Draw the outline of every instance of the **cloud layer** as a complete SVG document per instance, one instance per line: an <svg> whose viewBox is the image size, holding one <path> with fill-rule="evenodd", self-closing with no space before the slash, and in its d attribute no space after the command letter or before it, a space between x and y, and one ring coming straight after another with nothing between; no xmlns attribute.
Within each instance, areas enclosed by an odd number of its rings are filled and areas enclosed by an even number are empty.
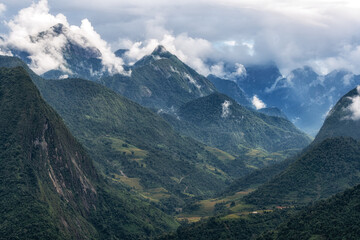
<svg viewBox="0 0 360 240"><path fill-rule="evenodd" d="M178 0L170 1L160 0L146 1L140 0L128 1L106 0L98 1L94 0L90 1L81 0L75 1L65 0L61 1L49 0L52 10L52 14L55 18L67 15L67 22L78 23L87 17L94 27L107 42L111 42L113 49L124 47L133 49L128 55L134 61L143 55L152 51L153 47L160 43L175 54L182 60L203 74L214 73L218 75L227 74L230 65L231 72L237 72L236 64L259 64L273 61L277 64L285 75L293 69L305 65L313 66L317 72L324 74L336 69L343 68L349 69L355 73L360 73L360 19L360 2L352 0L335 1L315 0L291 0L287 1L275 0L206 0L195 1L185 0ZM7 4L6 16L10 17L20 8L24 8L31 0L14 0Z"/></svg>
<svg viewBox="0 0 360 240"><path fill-rule="evenodd" d="M31 64L30 66L36 73L41 74L51 70L56 69L71 73L67 67L63 55L63 50L69 40L83 47L95 48L99 50L101 60L107 71L111 73L119 73L123 72L123 62L121 58L116 58L110 47L94 29L88 19L83 19L80 26L70 25L66 17L62 14L53 15L49 13L49 9L47 0L40 0L39 2L31 4L31 6L20 10L16 16L5 24L9 27L9 33L2 44L3 48L9 48L30 53ZM63 25L63 34L57 34L55 30L51 28L59 23ZM38 34L42 32L48 32L42 37Z"/></svg>

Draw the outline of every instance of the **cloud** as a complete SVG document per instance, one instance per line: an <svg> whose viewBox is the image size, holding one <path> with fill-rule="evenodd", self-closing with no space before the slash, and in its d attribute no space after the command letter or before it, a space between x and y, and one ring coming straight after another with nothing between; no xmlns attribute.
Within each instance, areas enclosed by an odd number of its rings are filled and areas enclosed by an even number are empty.
<svg viewBox="0 0 360 240"><path fill-rule="evenodd" d="M4 12L6 11L6 5L2 3L0 3L0 17L3 13Z"/></svg>
<svg viewBox="0 0 360 240"><path fill-rule="evenodd" d="M345 108L345 110L350 112L350 115L345 117L344 119L348 119L353 120L355 121L360 120L360 85L358 86L357 87L357 95L354 96L349 98L352 102L349 106Z"/></svg>
<svg viewBox="0 0 360 240"><path fill-rule="evenodd" d="M221 117L223 118L227 118L231 113L230 109L229 107L233 104L230 101L226 100L221 104L222 108L222 112Z"/></svg>
<svg viewBox="0 0 360 240"><path fill-rule="evenodd" d="M121 43L128 41L128 48L135 44L132 54L133 60L151 52L158 43L170 40L169 45L163 44L168 50L180 55L182 60L205 75L212 72L211 67L221 63L225 65L239 63L245 65L275 62L280 68L283 75L287 75L291 70L306 65L312 66L317 72L325 74L335 69L344 68L356 73L360 73L360 20L359 16L360 2L351 0L336 1L316 0L287 1L273 0L227 0L221 1L215 0L203 1L177 0L171 1L159 0L145 1L141 0L125 1L110 0L94 1L81 0L75 1L65 0L59 1L49 0L53 12L63 12L68 18L67 22L76 23L85 18L89 19L92 25L107 42L112 42L113 50L126 45ZM24 7L30 0L15 0L7 2L7 13L10 17L18 7ZM180 41L185 39L186 46Z"/></svg>
<svg viewBox="0 0 360 240"><path fill-rule="evenodd" d="M10 30L1 46L26 52L30 54L31 63L30 66L36 73L41 74L54 69L58 69L70 73L63 56L63 50L69 40L85 47L97 48L101 53L100 58L107 71L111 73L123 73L123 62L121 58L116 58L110 47L96 32L88 19L83 19L80 26L70 25L66 17L62 14L53 15L49 13L49 9L47 0L40 0L39 2L30 4L31 6L20 10L16 16L11 20L6 23ZM59 23L64 26L63 34L58 34L51 28ZM38 37L38 33L48 31L44 37Z"/></svg>
<svg viewBox="0 0 360 240"><path fill-rule="evenodd" d="M266 104L257 97L257 95L254 95L252 99L252 103L254 107L258 110L266 107Z"/></svg>
<svg viewBox="0 0 360 240"><path fill-rule="evenodd" d="M144 56L149 54L159 45L164 46L168 51L177 56L180 60L184 62L193 68L200 73L206 76L206 75L210 74L210 70L208 66L204 63L203 59L206 59L208 54L212 52L212 48L211 43L204 39L198 38L194 38L190 37L185 33L180 34L174 36L168 31L162 28L158 27L156 31L158 32L158 38L151 38L147 40L143 41L134 42L129 39L121 39L117 42L119 47L129 49L125 54L124 58L126 58L129 63L133 64Z"/></svg>

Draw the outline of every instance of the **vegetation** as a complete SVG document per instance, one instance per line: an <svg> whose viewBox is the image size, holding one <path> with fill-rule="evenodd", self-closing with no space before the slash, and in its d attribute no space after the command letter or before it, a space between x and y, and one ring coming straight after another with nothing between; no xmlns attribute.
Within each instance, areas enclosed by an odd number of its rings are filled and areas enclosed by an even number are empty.
<svg viewBox="0 0 360 240"><path fill-rule="evenodd" d="M335 239L358 239L360 232L360 184L352 189L350 189L327 200L316 203L308 207L282 224L274 231L268 232L258 239L287 239Z"/></svg>
<svg viewBox="0 0 360 240"><path fill-rule="evenodd" d="M289 205L296 204L304 204L329 197L346 189L354 186L360 183L360 164L359 160L360 152L360 144L355 140L351 138L339 138L328 139L310 148L306 151L293 163L270 181L261 186L255 191L245 197L246 202L259 205L280 204L285 204Z"/></svg>
<svg viewBox="0 0 360 240"><path fill-rule="evenodd" d="M0 213L1 217L0 226L0 238L12 239L129 239L149 237L176 228L177 224L173 219L154 207L149 203L144 201L132 194L126 189L120 186L111 185L98 174L90 159L81 145L70 133L65 126L62 120L52 108L44 102L29 76L23 68L19 67L14 69L0 68L0 165Z"/></svg>
<svg viewBox="0 0 360 240"><path fill-rule="evenodd" d="M143 191L146 196L152 197L153 189L160 188L166 189L167 193L162 195L164 199L157 199L166 204L169 211L173 211L185 199L192 196L209 196L222 189L231 178L226 171L234 161L227 153L214 149L209 151L207 147L189 138L182 137L173 131L172 127L153 112L133 102L98 84L89 81L78 79L68 79L66 80L58 80L46 81L41 89L42 94L49 104L61 115L72 132L86 148L104 174L114 181L119 180L132 186L136 186L130 181L138 181L141 187L136 189ZM180 198L176 201L168 201L168 198Z"/></svg>
<svg viewBox="0 0 360 240"><path fill-rule="evenodd" d="M261 214L251 214L247 216L242 216L234 219L221 217L213 217L196 223L183 225L178 228L176 232L162 236L156 239L163 240L200 240L235 239L241 239L245 240L250 239L256 239L264 231L273 229L285 220L290 215L285 211L275 211Z"/></svg>
<svg viewBox="0 0 360 240"><path fill-rule="evenodd" d="M213 93L211 95L194 100L187 103L182 106L176 116L165 115L165 118L178 130L182 133L210 145L235 155L243 155L251 150L255 149L270 152L274 152L292 149L300 149L308 145L311 140L308 136L300 131L289 121L283 118L269 116L251 110L238 104L233 100L225 95L218 93ZM229 105L227 110L223 110L223 105L227 101ZM228 113L224 115L224 111L228 111Z"/></svg>

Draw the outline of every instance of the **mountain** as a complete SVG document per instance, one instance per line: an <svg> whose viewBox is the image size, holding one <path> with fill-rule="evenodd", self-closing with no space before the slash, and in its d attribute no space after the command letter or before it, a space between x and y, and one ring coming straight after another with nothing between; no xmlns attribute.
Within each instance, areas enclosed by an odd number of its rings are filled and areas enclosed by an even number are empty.
<svg viewBox="0 0 360 240"><path fill-rule="evenodd" d="M342 193L330 198L330 199L318 202L308 207L282 224L274 231L268 232L258 239L338 239L356 239L359 237L360 215L360 185L359 185Z"/></svg>
<svg viewBox="0 0 360 240"><path fill-rule="evenodd" d="M236 80L240 88L242 88L246 94L247 94L251 97L255 95L263 96L266 92L265 93L266 88L271 88L272 84L279 79L283 77L278 68L275 64L271 63L272 64L257 65L253 65L245 66L246 71L246 75L242 75L240 78Z"/></svg>
<svg viewBox="0 0 360 240"><path fill-rule="evenodd" d="M51 55L57 54L57 61L61 61L62 65L54 69L52 69L42 74L42 77L49 79L55 79L71 77L80 77L93 80L97 80L102 76L107 75L111 73L111 69L109 69L104 64L102 60L103 55L99 49L92 43L93 40L87 38L82 35L77 33L60 23L59 23L44 31L38 33L29 37L32 43L45 44L46 48L44 50L46 54ZM20 49L11 45L6 47L15 55L28 64L35 64L30 53ZM52 44L52 42L56 42L56 44ZM61 43L61 47L57 45Z"/></svg>
<svg viewBox="0 0 360 240"><path fill-rule="evenodd" d="M359 108L358 102L360 98L360 87L357 87L349 92L340 99L328 114L322 127L321 128L314 141L315 143L331 137L346 136L351 137L358 140L360 139L360 119L358 114Z"/></svg>
<svg viewBox="0 0 360 240"><path fill-rule="evenodd" d="M192 196L204 196L211 195L220 190L234 177L239 177L250 171L241 160L237 160L229 154L218 149L206 146L192 139L182 137L173 130L170 125L155 113L127 99L99 84L89 81L80 79L48 80L42 79L27 68L44 98L61 116L74 135L86 148L95 162L97 167L112 181L121 182L130 186L153 200L162 202L170 212L184 204L184 200ZM2 57L0 61L0 66L13 66L25 64L17 58L11 57Z"/></svg>
<svg viewBox="0 0 360 240"><path fill-rule="evenodd" d="M175 228L177 224L173 219L131 193L119 185L111 185L99 175L93 165L92 161L81 145L70 133L59 116L49 105L45 103L30 77L22 67L12 68L0 68L0 149L0 161L1 165L0 174L0 211L2 218L0 225L0 236L11 239L129 239L149 237Z"/></svg>
<svg viewBox="0 0 360 240"><path fill-rule="evenodd" d="M182 137L173 130L170 125L155 113L127 99L97 83L79 79L46 81L41 91L44 97L63 118L71 131L87 149L101 170L114 181L122 181L151 197L156 196L156 200L170 204L171 210L179 205L179 197L183 199L192 196L211 195L225 186L225 181L229 180L226 165L234 161L232 156L219 150L211 149L192 139ZM173 198L177 200L171 202Z"/></svg>
<svg viewBox="0 0 360 240"><path fill-rule="evenodd" d="M310 66L306 66L292 70L287 76L283 76L275 64L269 64L260 65L252 65L244 67L247 73L233 79L238 85L250 98L255 95L266 104L270 108L275 107L281 110L295 125L309 134L315 136L322 124L329 109L335 105L337 99L338 99L360 83L360 76L345 70L335 70L325 75L316 73Z"/></svg>
<svg viewBox="0 0 360 240"><path fill-rule="evenodd" d="M210 81L179 60L176 56L167 51L163 46L159 46L149 55L145 56L137 62L131 68L131 76L126 76L118 74L112 76L104 77L100 80L102 84L128 98L144 106L156 109L162 109L167 111L176 108L189 101L200 97L208 95L215 91L215 88Z"/></svg>
<svg viewBox="0 0 360 240"><path fill-rule="evenodd" d="M303 151L302 155L285 169L271 180L245 198L250 202L263 205L270 204L308 203L308 202L326 198L332 195L354 186L360 183L360 163L358 160L360 156L359 133L357 130L359 126L359 120L357 115L359 94L360 89L359 87L352 90L340 99L329 113L319 133L310 147Z"/></svg>
<svg viewBox="0 0 360 240"><path fill-rule="evenodd" d="M192 137L207 144L221 149L232 154L240 155L245 153L250 149L262 149L268 152L282 151L288 149L300 149L308 145L311 140L308 136L300 131L290 122L283 118L269 116L249 109L240 105L235 101L227 96L219 93L212 94L189 102L181 106L175 117L166 117L170 121L175 128L184 134Z"/></svg>
<svg viewBox="0 0 360 240"><path fill-rule="evenodd" d="M245 106L252 107L252 104L251 104L243 90L242 91L236 83L236 82L229 80L219 78L213 75L206 76L214 85L219 92L224 94L232 98L238 103L241 105Z"/></svg>

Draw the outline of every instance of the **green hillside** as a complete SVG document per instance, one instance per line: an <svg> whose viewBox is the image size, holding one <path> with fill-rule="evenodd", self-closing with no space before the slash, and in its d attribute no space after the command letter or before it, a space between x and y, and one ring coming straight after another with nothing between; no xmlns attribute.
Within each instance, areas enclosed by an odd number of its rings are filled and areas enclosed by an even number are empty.
<svg viewBox="0 0 360 240"><path fill-rule="evenodd" d="M219 148L232 154L238 155L246 153L252 149L259 149L268 152L274 152L292 149L301 149L309 144L311 140L308 136L299 130L289 121L283 118L269 116L251 110L238 104L233 100L225 95L218 93L213 94L189 102L180 107L179 111L175 117L165 115L165 117L177 130L186 135L194 138L206 144Z"/></svg>
<svg viewBox="0 0 360 240"><path fill-rule="evenodd" d="M73 133L87 149L101 170L114 181L121 181L144 193L146 196L170 205L171 208L177 207L178 201L170 200L179 197L183 199L193 196L209 196L223 188L231 178L228 173L229 165L241 172L247 170L241 163L237 164L232 156L222 151L207 147L189 138L182 137L173 131L167 123L151 111L133 102L98 84L89 81L78 79L61 80L47 81L41 91L45 99L57 110Z"/></svg>
<svg viewBox="0 0 360 240"><path fill-rule="evenodd" d="M351 138L343 138L342 137L328 139L314 146L304 153L293 163L269 182L261 186L255 191L245 197L246 201L257 205L284 204L289 205L302 203L303 204L329 197L346 189L354 186L360 183L360 144L355 140Z"/></svg>
<svg viewBox="0 0 360 240"><path fill-rule="evenodd" d="M276 239L280 240L297 239L311 239L315 240L330 239L334 240L347 239L358 239L360 235L360 184L352 189L350 189L327 200L318 202L308 207L292 218L279 226L276 230L265 234L260 239Z"/></svg>
<svg viewBox="0 0 360 240"><path fill-rule="evenodd" d="M0 238L4 239L129 239L149 237L175 228L178 224L170 217L130 193L122 187L110 185L98 174L90 159L83 148L66 128L62 120L53 109L46 104L28 75L22 67L12 69L0 68L0 165L0 213L1 217L0 226Z"/></svg>
<svg viewBox="0 0 360 240"><path fill-rule="evenodd" d="M155 113L135 103L96 83L79 79L57 80L44 80L33 74L38 87L41 93L46 100L61 116L74 135L83 144L94 160L98 168L113 181L123 183L142 193L144 197L156 202L160 201L166 206L168 211L172 211L184 204L184 200L196 196L210 196L221 190L235 177L241 177L252 170L252 166L248 166L243 159L235 158L231 155L218 149L206 146L189 138L183 137L173 131L170 125ZM0 61L0 65L21 64L17 58L8 57Z"/></svg>

